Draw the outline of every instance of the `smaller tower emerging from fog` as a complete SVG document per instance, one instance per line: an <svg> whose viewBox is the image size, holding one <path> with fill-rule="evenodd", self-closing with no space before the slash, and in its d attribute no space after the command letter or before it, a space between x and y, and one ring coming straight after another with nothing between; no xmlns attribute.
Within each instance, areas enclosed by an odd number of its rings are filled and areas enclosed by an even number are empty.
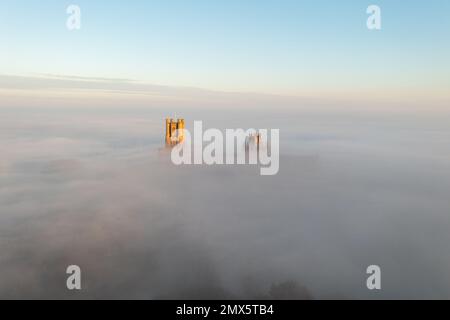
<svg viewBox="0 0 450 320"><path fill-rule="evenodd" d="M185 123L184 119L180 119L176 120L167 118L166 121L166 136L165 140L166 142L166 146L170 147L180 143L184 141L184 133Z"/></svg>
<svg viewBox="0 0 450 320"><path fill-rule="evenodd" d="M260 133L258 132L254 133L252 133L247 136L246 138L246 142L245 142L247 150L251 145L253 145L258 147L260 146L262 142L262 138Z"/></svg>

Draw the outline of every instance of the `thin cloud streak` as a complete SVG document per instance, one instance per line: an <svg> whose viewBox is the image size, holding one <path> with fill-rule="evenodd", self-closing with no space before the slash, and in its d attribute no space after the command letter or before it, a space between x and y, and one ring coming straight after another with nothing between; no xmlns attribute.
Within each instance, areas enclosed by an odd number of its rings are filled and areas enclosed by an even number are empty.
<svg viewBox="0 0 450 320"><path fill-rule="evenodd" d="M315 93L314 95L292 96L244 92L227 92L215 91L198 88L157 85L144 83L128 79L88 77L61 75L51 75L47 74L39 77L8 75L0 75L0 96L4 99L0 100L0 107L30 107L34 106L47 107L84 106L88 107L97 106L123 107L127 106L146 107L178 107L182 105L186 107L223 108L237 109L242 108L285 108L308 110L374 111L386 111L397 112L412 111L443 112L450 111L449 105L446 99L436 95L433 100L428 99L429 93L423 96L419 91L407 98L398 98L394 92L385 92L383 96L373 98L371 93Z"/></svg>

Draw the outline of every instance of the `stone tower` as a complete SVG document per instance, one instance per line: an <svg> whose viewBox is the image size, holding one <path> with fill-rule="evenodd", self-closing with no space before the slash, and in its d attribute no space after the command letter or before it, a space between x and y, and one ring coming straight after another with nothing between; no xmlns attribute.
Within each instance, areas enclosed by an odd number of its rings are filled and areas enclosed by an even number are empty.
<svg viewBox="0 0 450 320"><path fill-rule="evenodd" d="M165 140L167 146L173 146L184 141L184 135L185 123L184 119L180 119L176 120L167 118L166 121L166 136Z"/></svg>

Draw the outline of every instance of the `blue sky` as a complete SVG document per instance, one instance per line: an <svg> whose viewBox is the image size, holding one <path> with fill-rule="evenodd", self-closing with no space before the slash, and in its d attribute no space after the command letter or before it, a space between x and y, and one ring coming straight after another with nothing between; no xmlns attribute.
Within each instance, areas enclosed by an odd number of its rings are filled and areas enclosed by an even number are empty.
<svg viewBox="0 0 450 320"><path fill-rule="evenodd" d="M58 1L0 0L0 74L23 75L50 74L132 79L154 84L174 86L188 86L227 91L243 91L297 95L317 95L323 92L360 92L382 90L405 92L413 90L443 92L450 86L450 2L445 0L418 1L344 0L277 1L251 0L168 0L148 1L90 0ZM82 27L81 31L69 32L66 28L66 7L71 4L80 5L82 12ZM366 27L366 7L371 4L380 5L382 12L382 31L369 31Z"/></svg>

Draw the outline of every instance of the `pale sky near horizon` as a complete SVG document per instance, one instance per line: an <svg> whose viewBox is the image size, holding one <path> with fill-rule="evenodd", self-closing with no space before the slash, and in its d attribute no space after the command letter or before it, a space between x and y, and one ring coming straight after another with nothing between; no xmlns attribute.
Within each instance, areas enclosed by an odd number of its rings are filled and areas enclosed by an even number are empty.
<svg viewBox="0 0 450 320"><path fill-rule="evenodd" d="M296 96L347 95L362 95L366 93L404 96L421 93L425 97L437 97L448 101L450 82L450 2L445 0L397 1L376 0L366 1L285 0L277 1L236 0L218 1L197 0L131 1L82 0L70 1L46 0L42 1L12 0L0 0L0 75L35 77L43 74L102 78L129 79L150 84L202 88L211 90L283 94ZM382 31L371 31L366 28L367 7L372 4L380 5L382 12ZM69 32L66 27L67 14L66 9L72 3L81 7L81 30Z"/></svg>

